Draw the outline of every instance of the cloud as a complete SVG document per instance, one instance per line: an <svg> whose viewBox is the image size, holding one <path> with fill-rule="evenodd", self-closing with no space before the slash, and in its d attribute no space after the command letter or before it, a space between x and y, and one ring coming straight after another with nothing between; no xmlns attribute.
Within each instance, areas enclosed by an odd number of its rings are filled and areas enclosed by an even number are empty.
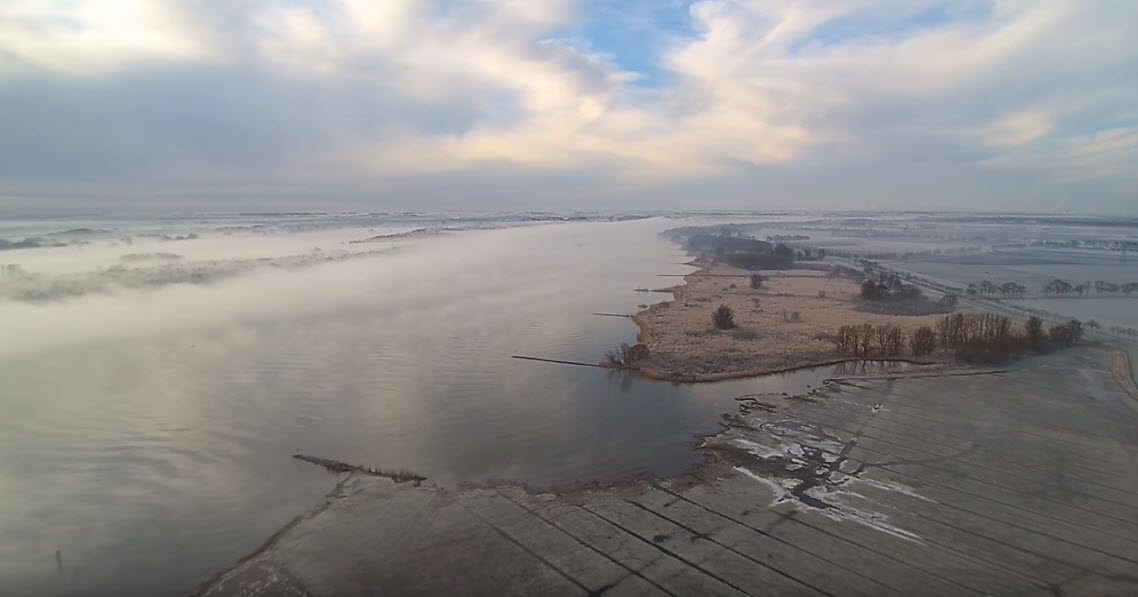
<svg viewBox="0 0 1138 597"><path fill-rule="evenodd" d="M725 195L741 197L758 187L769 197L820 194L819 177L856 171L856 179L909 202L921 194L922 178L898 188L894 173L899 167L928 172L937 180L1017 173L1061 181L1132 178L1126 146L1095 138L1101 131L1130 128L1138 118L1138 50L1131 44L1128 24L1138 20L1138 6L1128 2L985 0L745 1L715 0L647 6L600 0L426 2L406 0L241 1L223 6L197 1L133 3L49 2L43 0L0 9L0 101L13 108L0 118L13 143L0 152L0 192L37 192L83 184L106 188L208 188L240 194L242 188L276 186L384 192L393 185L425 195L473 176L517 180L522 192L542 193L530 183L541 173L640 201L689 183L735 184ZM1102 200L1117 202L1134 189L1124 186ZM598 18L636 26L601 28Z"/></svg>
<svg viewBox="0 0 1138 597"><path fill-rule="evenodd" d="M1023 112L1001 118L984 129L984 142L993 147L1000 148L1015 148L1030 144L1050 133L1053 127L1050 118L1046 113L1038 112Z"/></svg>
<svg viewBox="0 0 1138 597"><path fill-rule="evenodd" d="M1075 178L1123 178L1138 181L1138 126L1115 129L1101 132L1089 137L1074 139L1068 143L1067 154L1076 171L1070 175Z"/></svg>
<svg viewBox="0 0 1138 597"><path fill-rule="evenodd" d="M211 52L185 28L184 17L175 4L142 0L24 0L0 5L0 77L38 69L45 69L81 75L94 75L147 60L190 60L207 58Z"/></svg>

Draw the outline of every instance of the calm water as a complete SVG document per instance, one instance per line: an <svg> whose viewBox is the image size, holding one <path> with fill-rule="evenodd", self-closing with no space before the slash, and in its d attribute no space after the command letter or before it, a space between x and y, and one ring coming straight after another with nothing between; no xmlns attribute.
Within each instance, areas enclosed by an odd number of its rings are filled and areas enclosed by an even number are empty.
<svg viewBox="0 0 1138 597"><path fill-rule="evenodd" d="M653 382L607 370L514 360L514 354L597 362L608 348L634 338L636 329L627 319L594 316L593 312L628 313L668 295L633 292L676 282L656 274L687 272L682 255L655 234L677 222L651 221L569 224L464 233L425 240L396 253L301 269L259 272L205 286L177 285L151 291L92 296L34 307L0 306L0 323L19 332L1 339L0 380L0 595L181 595L254 548L295 515L317 504L339 477L289 457L295 451L372 466L411 468L441 485L502 479L545 485L682 473L698 462L692 435L716 431L720 416L737 408L733 397L752 392L798 392L830 375L830 370L694 386Z"/></svg>

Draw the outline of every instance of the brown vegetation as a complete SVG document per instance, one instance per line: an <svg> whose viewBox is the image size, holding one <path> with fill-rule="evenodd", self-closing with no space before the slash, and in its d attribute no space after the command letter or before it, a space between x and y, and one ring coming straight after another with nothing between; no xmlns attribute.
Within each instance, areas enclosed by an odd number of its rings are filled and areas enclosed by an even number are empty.
<svg viewBox="0 0 1138 597"><path fill-rule="evenodd" d="M721 305L712 313L711 317L712 321L716 328L724 330L733 328L735 327L734 318L734 314L731 308L726 305Z"/></svg>

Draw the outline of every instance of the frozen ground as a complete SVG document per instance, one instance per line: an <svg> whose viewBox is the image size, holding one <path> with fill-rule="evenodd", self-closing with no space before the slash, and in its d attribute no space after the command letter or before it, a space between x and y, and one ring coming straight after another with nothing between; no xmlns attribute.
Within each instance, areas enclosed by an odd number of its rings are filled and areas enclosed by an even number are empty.
<svg viewBox="0 0 1138 597"><path fill-rule="evenodd" d="M805 398L754 396L701 448L714 461L695 479L652 481L565 494L530 494L515 485L451 492L396 485L381 479L348 478L317 508L271 539L263 549L202 589L202 595L272 595L433 594L560 595L1124 595L1138 591L1138 403L1113 380L1106 352L1088 347L1024 361L1007 371L971 376L850 379Z"/></svg>

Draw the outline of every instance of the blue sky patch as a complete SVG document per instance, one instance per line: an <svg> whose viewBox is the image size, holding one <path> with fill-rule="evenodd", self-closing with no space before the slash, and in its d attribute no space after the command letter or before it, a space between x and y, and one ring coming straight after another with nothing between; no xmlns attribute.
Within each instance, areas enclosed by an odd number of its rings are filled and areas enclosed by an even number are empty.
<svg viewBox="0 0 1138 597"><path fill-rule="evenodd" d="M590 0L584 7L582 20L573 27L557 32L553 37L567 38L583 44L589 50L607 55L619 68L639 74L641 78L634 84L649 87L660 87L668 85L673 75L660 65L660 55L676 37L688 37L696 34L692 28L689 1L613 0Z"/></svg>
<svg viewBox="0 0 1138 597"><path fill-rule="evenodd" d="M840 45L861 39L873 38L902 39L926 30L985 20L992 12L991 0L968 0L944 2L912 11L899 11L894 7L848 14L828 21L817 27L807 35L790 46L790 53L797 53L808 48Z"/></svg>

